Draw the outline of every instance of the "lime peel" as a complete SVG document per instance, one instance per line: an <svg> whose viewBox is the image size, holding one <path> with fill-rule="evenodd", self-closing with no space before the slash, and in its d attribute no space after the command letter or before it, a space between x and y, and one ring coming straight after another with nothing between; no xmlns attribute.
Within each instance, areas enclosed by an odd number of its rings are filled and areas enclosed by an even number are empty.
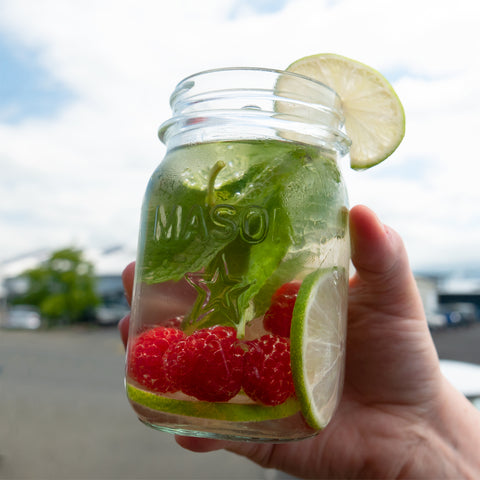
<svg viewBox="0 0 480 480"><path fill-rule="evenodd" d="M280 405L274 406L266 406L255 404L242 404L181 400L165 397L139 389L127 383L127 394L130 400L153 410L179 415L237 422L247 422L269 420L285 418L294 415L300 411L300 403L294 398L290 398Z"/></svg>
<svg viewBox="0 0 480 480"><path fill-rule="evenodd" d="M287 71L307 76L323 83L335 91L341 99L343 112L345 119L345 129L352 142L350 153L351 167L358 170L369 168L381 162L390 156L400 144L405 134L405 115L403 107L396 93L390 83L378 72L372 68L360 62L339 55L326 53L304 57L294 62L288 67Z"/></svg>
<svg viewBox="0 0 480 480"><path fill-rule="evenodd" d="M303 416L309 425L316 429L324 428L335 410L343 380L347 299L348 280L344 268L319 269L308 275L304 280L298 294L293 313L291 332L291 359L295 390L300 403Z"/></svg>

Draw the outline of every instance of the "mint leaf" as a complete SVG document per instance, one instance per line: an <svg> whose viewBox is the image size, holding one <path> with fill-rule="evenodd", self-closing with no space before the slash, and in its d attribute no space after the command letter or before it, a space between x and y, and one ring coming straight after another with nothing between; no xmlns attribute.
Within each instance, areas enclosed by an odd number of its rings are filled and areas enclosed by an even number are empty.
<svg viewBox="0 0 480 480"><path fill-rule="evenodd" d="M249 309L252 298L256 296L270 277L278 268L286 254L291 243L288 220L283 209L272 207L271 215L272 221L279 222L281 229L271 228L267 236L262 242L255 244L248 244L239 236L231 243L224 248L204 272L197 274L187 274L187 278L197 290L199 294L190 314L185 318L184 325L187 331L219 324L232 326L236 327L239 337L243 335L246 323L252 319L253 309ZM281 233L281 237L276 236Z"/></svg>
<svg viewBox="0 0 480 480"><path fill-rule="evenodd" d="M319 228L326 228L326 237L342 234L345 228L338 218L338 209L332 207L344 193L340 185L340 176L334 162L320 157L317 148L279 142L230 142L196 145L182 148L153 176L147 192L140 245L145 245L139 256L145 258L139 274L142 281L150 284L186 278L199 294L184 324L186 331L218 324L235 326L241 336L247 321L267 310L273 290L305 269L310 243L320 243ZM208 178L213 157L222 169L215 169L218 178ZM202 165L202 170L195 170L195 165Z"/></svg>
<svg viewBox="0 0 480 480"><path fill-rule="evenodd" d="M143 263L140 274L143 281L150 284L163 282L169 280L179 280L188 272L197 271L210 262L215 256L228 242L227 238L210 237L209 232L212 228L208 214L209 210L205 204L206 192L188 188L181 184L165 184L160 183L146 208L146 221L141 234L144 239Z"/></svg>
<svg viewBox="0 0 480 480"><path fill-rule="evenodd" d="M273 142L267 144L263 142L251 144L244 142L244 155L248 156L251 165L238 180L227 182L215 190L216 205L212 206L207 205L207 188L197 189L185 185L178 175L170 175L166 167L152 177L146 197L150 201L144 206L146 219L141 235L145 247L142 253L145 260L140 273L143 281L150 284L171 280L180 280L187 272L195 272L205 267L230 243L242 232L242 216L247 208L253 206L265 209L269 213L282 208L280 195L283 191L283 184L290 175L301 166L301 162L295 161L294 148ZM235 162L229 169L235 171ZM199 146L195 148L208 147L209 145Z"/></svg>

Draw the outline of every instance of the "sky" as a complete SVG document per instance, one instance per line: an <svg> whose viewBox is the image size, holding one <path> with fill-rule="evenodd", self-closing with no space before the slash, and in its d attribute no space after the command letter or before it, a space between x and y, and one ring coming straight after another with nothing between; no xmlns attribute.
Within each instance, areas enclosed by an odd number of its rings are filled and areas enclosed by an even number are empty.
<svg viewBox="0 0 480 480"><path fill-rule="evenodd" d="M348 158L341 160L351 205L364 204L376 211L382 221L401 233L414 270L480 268L480 201L478 139L480 128L480 34L478 28L480 3L473 0L235 0L86 0L68 3L62 0L0 0L0 262L30 251L74 245L82 248L136 245L141 202L148 179L166 151L157 137L158 126L170 116L169 97L176 84L185 76L206 69L229 66L256 66L282 69L302 56L330 52L354 58L382 72L395 88L406 110L406 137L392 157L368 171L351 171Z"/></svg>

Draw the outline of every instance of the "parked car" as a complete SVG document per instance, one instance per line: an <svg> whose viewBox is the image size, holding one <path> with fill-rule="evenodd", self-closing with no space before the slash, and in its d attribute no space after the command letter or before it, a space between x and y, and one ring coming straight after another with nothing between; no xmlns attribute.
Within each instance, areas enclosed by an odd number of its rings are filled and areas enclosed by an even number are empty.
<svg viewBox="0 0 480 480"><path fill-rule="evenodd" d="M13 306L8 309L6 317L6 321L4 327L11 329L24 329L33 330L38 329L41 325L41 316L38 310L34 307L26 305L19 305L17 306Z"/></svg>

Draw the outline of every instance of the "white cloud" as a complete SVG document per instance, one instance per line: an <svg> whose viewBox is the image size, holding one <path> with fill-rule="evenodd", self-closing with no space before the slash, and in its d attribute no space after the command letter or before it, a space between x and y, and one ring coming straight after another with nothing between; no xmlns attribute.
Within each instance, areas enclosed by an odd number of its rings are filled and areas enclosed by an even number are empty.
<svg viewBox="0 0 480 480"><path fill-rule="evenodd" d="M157 126L169 116L168 97L179 79L196 71L221 66L246 65L282 68L301 56L328 50L353 57L391 75L407 112L407 132L405 141L389 160L367 173L346 172L352 203L367 203L377 210L384 220L403 234L414 265L480 260L477 229L480 195L476 180L477 164L475 142L480 126L480 59L477 53L480 4L468 0L444 1L326 0L290 0L283 9L269 13L254 11L250 2L216 0L167 2L122 0L94 0L67 3L60 0L3 0L0 26L17 44L34 50L51 77L72 92L72 100L51 118L27 118L17 125L0 124L0 195L0 259L41 246L61 246L69 242L104 245L117 242L135 244L141 198L149 176L165 150L156 137Z"/></svg>

